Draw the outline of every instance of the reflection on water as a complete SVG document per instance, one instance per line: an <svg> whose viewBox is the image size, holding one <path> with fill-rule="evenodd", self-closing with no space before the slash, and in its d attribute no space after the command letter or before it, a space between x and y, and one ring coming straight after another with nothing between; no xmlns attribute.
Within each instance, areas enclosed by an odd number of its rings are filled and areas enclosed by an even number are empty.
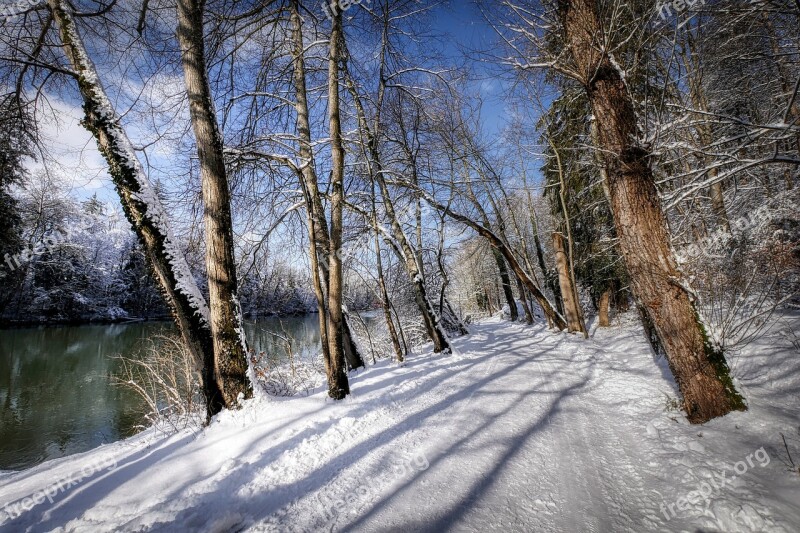
<svg viewBox="0 0 800 533"><path fill-rule="evenodd" d="M115 441L135 433L141 424L141 407L138 397L126 389L112 384L112 376L119 370L117 361L109 356L135 357L157 335L173 330L169 323L141 323L122 325L47 327L40 328L0 330L0 470L13 470L27 468L46 460L89 450L101 444ZM285 343L270 333L289 334L295 339L294 354L314 352L320 347L317 316L283 318L269 318L246 324L246 330L252 349L272 353L285 353Z"/></svg>
<svg viewBox="0 0 800 533"><path fill-rule="evenodd" d="M319 319L317 315L305 315L307 316L284 318L266 318L260 319L256 322L249 322L245 324L245 331L251 348L257 352L286 355L286 343L284 339L289 338L292 343L292 351L295 356L313 354L319 351L320 345Z"/></svg>

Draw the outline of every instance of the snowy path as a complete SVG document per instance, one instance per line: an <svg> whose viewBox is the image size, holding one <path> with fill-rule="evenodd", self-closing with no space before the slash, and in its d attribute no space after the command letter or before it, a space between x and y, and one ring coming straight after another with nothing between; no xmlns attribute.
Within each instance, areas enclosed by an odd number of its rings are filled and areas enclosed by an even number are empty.
<svg viewBox="0 0 800 533"><path fill-rule="evenodd" d="M535 327L491 321L472 326L472 336L455 341L456 353L450 357L416 356L402 369L383 362L353 378L354 397L338 404L326 400L321 392L306 398L255 401L241 412L224 414L212 427L196 436L185 432L167 439L145 436L0 478L0 505L18 503L102 457L112 457L117 467L96 472L8 521L0 509L0 531L13 531L177 531L542 531L546 532L667 531L796 531L800 526L800 477L784 466L779 431L785 434L796 451L800 446L800 358L789 342L754 352L736 368L752 408L699 428L687 425L677 412L665 410L665 397L675 395L673 383L654 361L636 326L597 331L589 341ZM690 495L713 481L716 488L706 502ZM747 472L733 480L733 464L748 459Z"/></svg>

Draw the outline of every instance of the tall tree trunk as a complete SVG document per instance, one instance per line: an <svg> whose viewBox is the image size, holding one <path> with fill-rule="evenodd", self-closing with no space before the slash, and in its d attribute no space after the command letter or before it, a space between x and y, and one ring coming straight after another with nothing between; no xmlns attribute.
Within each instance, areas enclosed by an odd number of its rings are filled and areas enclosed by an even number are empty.
<svg viewBox="0 0 800 533"><path fill-rule="evenodd" d="M606 289L602 294L599 303L598 307L599 323L599 327L610 327L609 311L611 295L611 289Z"/></svg>
<svg viewBox="0 0 800 533"><path fill-rule="evenodd" d="M581 322L578 307L579 305L575 297L576 292L574 289L569 269L567 253L565 249L563 236L560 233L556 232L552 234L557 269L562 297L565 318L567 322L567 327L569 332L584 332Z"/></svg>
<svg viewBox="0 0 800 533"><path fill-rule="evenodd" d="M506 302L509 307L510 321L515 322L519 319L519 315L513 291L511 284L511 280L507 266L502 254L496 248L492 248L492 252L499 271L500 278L503 292Z"/></svg>
<svg viewBox="0 0 800 533"><path fill-rule="evenodd" d="M305 51L302 26L302 19L299 12L299 0L290 0L290 16L293 40L292 45L293 79L295 94L295 105L301 165L298 176L306 204L309 245L313 279L318 308L323 355L326 359L330 357L328 335L328 310L327 306L329 277L329 265L327 254L330 247L328 227L319 189L313 154L306 82L306 74L304 56ZM353 337L349 322L348 313L343 313L343 344L349 368L359 368L364 366L363 358Z"/></svg>
<svg viewBox="0 0 800 533"><path fill-rule="evenodd" d="M223 154L223 140L219 129L210 88L205 58L203 15L203 2L196 0L177 0L178 24L177 35L181 50L182 62L190 109L190 117L196 140L201 176L206 244L206 263L212 336L216 363L214 372L220 387L224 403L229 408L237 406L240 398L252 397L252 388L248 376L247 346L238 296L238 287L234 254L233 229L230 192Z"/></svg>
<svg viewBox="0 0 800 533"><path fill-rule="evenodd" d="M588 339L588 332L586 328L578 295L577 282L574 270L574 259L571 223L566 200L567 187L559 150L547 137L556 158L560 185L559 192L559 201L562 211L564 226L566 230L568 253L565 253L563 239L560 234L554 233L553 238L556 251L557 268L564 306L565 315L574 314L577 318L577 324L584 337ZM570 291L569 295L564 294L565 289ZM559 259L559 253L564 255Z"/></svg>
<svg viewBox="0 0 800 533"><path fill-rule="evenodd" d="M169 227L166 212L135 154L133 146L121 125L121 120L112 105L99 79L95 66L89 58L82 40L78 34L69 4L64 0L47 0L59 31L64 52L72 68L78 75L78 84L84 103L84 118L82 123L95 137L99 149L109 164L109 170L126 216L136 234L186 346L193 355L201 371L208 416L212 416L224 408L223 396L214 372L214 355L208 307Z"/></svg>
<svg viewBox="0 0 800 533"><path fill-rule="evenodd" d="M747 409L743 399L735 390L725 358L710 346L671 250L667 225L649 163L650 153L637 142L639 135L633 103L622 75L605 50L598 46L604 39L595 0L559 0L559 9L565 31L566 41L589 97L598 125L599 145L608 175L611 204L621 248L631 279L632 290L653 326L683 396L684 407L690 422L702 423L736 409Z"/></svg>
<svg viewBox="0 0 800 533"><path fill-rule="evenodd" d="M531 326L534 322L534 319L524 286L522 282L519 278L515 276L517 281L518 289L520 296L520 300L523 306L527 324Z"/></svg>
<svg viewBox="0 0 800 533"><path fill-rule="evenodd" d="M340 118L339 75L340 48L343 39L341 11L332 16L332 26L329 49L328 92L328 103L331 151L331 212L329 254L328 319L328 335L329 357L327 368L330 398L343 399L349 394L349 384L345 369L345 355L342 335L343 323L343 271L341 255L343 229L344 177L345 154L342 139Z"/></svg>

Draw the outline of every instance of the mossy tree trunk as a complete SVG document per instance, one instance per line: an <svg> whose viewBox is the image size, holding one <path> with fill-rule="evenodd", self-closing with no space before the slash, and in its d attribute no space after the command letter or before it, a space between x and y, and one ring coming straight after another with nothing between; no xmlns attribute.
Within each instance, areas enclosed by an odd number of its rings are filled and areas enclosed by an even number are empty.
<svg viewBox="0 0 800 533"><path fill-rule="evenodd" d="M121 125L121 119L112 106L79 34L68 2L61 0L49 0L48 4L59 32L66 57L77 76L78 87L84 102L84 118L82 123L94 136L100 151L108 163L110 174L120 199L124 212L144 250L145 255L186 346L193 355L201 371L208 416L212 416L224 408L222 392L214 376L214 354L208 307L170 230L165 210L134 152L133 145Z"/></svg>
<svg viewBox="0 0 800 533"><path fill-rule="evenodd" d="M622 253L630 275L632 291L653 328L682 394L684 407L690 422L701 423L738 409L745 409L744 400L733 387L725 357L710 347L672 252L667 224L649 164L650 152L638 143L639 135L633 102L621 73L608 54L598 43L605 43L596 0L559 0L559 11L565 32L566 44L571 53L576 71L585 87L597 122L598 143L607 173L611 206Z"/></svg>

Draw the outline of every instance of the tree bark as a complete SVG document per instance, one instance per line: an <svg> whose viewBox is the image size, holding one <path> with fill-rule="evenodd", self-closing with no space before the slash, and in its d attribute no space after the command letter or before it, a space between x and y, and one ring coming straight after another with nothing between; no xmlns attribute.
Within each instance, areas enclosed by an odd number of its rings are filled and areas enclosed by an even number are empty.
<svg viewBox="0 0 800 533"><path fill-rule="evenodd" d="M84 118L82 123L95 137L99 150L109 164L109 170L126 216L136 234L186 346L193 355L201 372L208 417L212 416L224 408L222 393L214 376L214 355L208 307L170 230L164 208L137 158L132 144L120 123L121 119L114 109L100 81L95 67L89 58L82 40L77 31L70 6L63 0L48 0L48 4L58 28L64 52L72 68L78 75L78 84L84 103Z"/></svg>
<svg viewBox="0 0 800 533"><path fill-rule="evenodd" d="M252 386L248 377L247 345L237 292L238 288L234 250L230 190L224 161L222 136L218 125L209 83L204 48L203 2L196 0L177 0L178 23L177 36L180 46L185 82L189 101L190 117L196 140L201 176L206 244L206 264L212 337L215 359L214 373L226 407L237 407L240 398L252 398Z"/></svg>
<svg viewBox="0 0 800 533"><path fill-rule="evenodd" d="M511 280L507 266L502 254L493 246L492 251L496 264L498 268L503 292L506 302L509 307L510 321L515 322L519 319L519 315L513 291L511 284Z"/></svg>
<svg viewBox="0 0 800 533"><path fill-rule="evenodd" d="M556 157L560 187L559 192L559 202L562 210L564 226L566 231L568 254L565 250L562 235L555 233L553 237L556 248L556 258L558 266L557 270L564 304L565 315L573 314L577 316L578 331L582 332L585 338L588 338L588 332L586 328L578 295L577 282L574 270L574 262L573 243L570 217L567 207L566 196L567 188L559 151L554 144L550 142L551 147ZM570 295L564 296L565 288L570 289ZM563 253L563 257L559 258L558 253ZM567 317L568 324L571 318Z"/></svg>
<svg viewBox="0 0 800 533"><path fill-rule="evenodd" d="M609 311L611 295L611 290L607 288L602 294L599 303L598 307L599 321L599 327L610 327Z"/></svg>
<svg viewBox="0 0 800 533"><path fill-rule="evenodd" d="M309 251L315 292L317 299L323 354L325 358L329 358L328 324L328 309L329 261L326 256L330 247L329 231L321 198L314 161L307 94L302 21L299 11L299 0L290 0L290 17L293 38L292 47L293 77L301 166L297 172L306 205L309 240ZM353 338L346 310L343 314L343 344L349 368L353 369L365 366L363 356Z"/></svg>
<svg viewBox="0 0 800 533"><path fill-rule="evenodd" d="M565 249L563 236L556 231L552 236L558 275L561 292L565 318L567 323L568 332L583 332L584 330L582 326L578 309L578 303L575 298L576 291L575 291L569 269L567 253Z"/></svg>
<svg viewBox="0 0 800 533"><path fill-rule="evenodd" d="M332 16L332 27L329 47L328 102L331 153L331 213L329 253L328 320L328 340L329 358L327 366L329 390L329 396L334 399L344 399L349 393L349 384L345 369L345 358L342 334L343 324L342 302L343 286L343 271L341 255L343 227L344 185L344 173L345 155L342 139L340 119L339 72L340 49L343 38L341 11Z"/></svg>
<svg viewBox="0 0 800 533"><path fill-rule="evenodd" d="M691 423L702 423L736 409L746 409L744 401L734 388L724 356L710 346L671 250L667 225L649 163L650 152L638 144L639 134L633 103L622 75L605 50L598 47L604 40L595 0L559 0L559 9L565 31L566 43L589 97L598 126L599 145L608 175L612 209L623 255L630 275L632 290L653 326L682 394L684 407Z"/></svg>

